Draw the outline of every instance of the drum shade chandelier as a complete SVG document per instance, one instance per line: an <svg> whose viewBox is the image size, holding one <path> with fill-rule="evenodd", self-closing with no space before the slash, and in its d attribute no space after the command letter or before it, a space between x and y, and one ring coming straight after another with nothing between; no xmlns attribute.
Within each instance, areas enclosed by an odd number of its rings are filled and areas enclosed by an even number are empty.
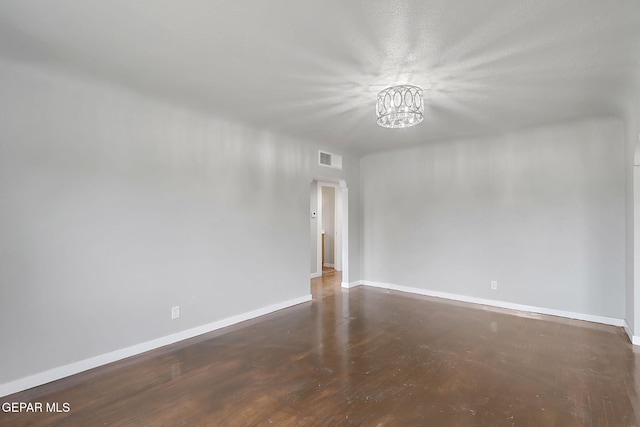
<svg viewBox="0 0 640 427"><path fill-rule="evenodd" d="M376 106L377 122L380 126L388 128L404 128L413 126L423 121L424 115L423 93L420 87L409 85L399 85L386 88L378 93Z"/></svg>

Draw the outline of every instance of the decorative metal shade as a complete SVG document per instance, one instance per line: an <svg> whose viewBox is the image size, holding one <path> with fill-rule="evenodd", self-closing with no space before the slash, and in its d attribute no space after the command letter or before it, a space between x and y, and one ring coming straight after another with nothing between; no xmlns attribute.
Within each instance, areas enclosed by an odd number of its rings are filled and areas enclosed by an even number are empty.
<svg viewBox="0 0 640 427"><path fill-rule="evenodd" d="M390 87L378 92L376 109L377 117L377 123L381 126L389 128L403 128L413 126L423 121L424 117L423 93L420 87L409 85L399 85Z"/></svg>

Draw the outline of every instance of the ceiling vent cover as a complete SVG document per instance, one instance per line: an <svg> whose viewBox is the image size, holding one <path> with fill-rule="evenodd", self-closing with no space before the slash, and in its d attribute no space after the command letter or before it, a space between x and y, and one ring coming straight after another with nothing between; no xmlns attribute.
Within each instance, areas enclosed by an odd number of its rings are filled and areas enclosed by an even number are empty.
<svg viewBox="0 0 640 427"><path fill-rule="evenodd" d="M319 165L338 169L342 169L342 156L323 151L319 151Z"/></svg>

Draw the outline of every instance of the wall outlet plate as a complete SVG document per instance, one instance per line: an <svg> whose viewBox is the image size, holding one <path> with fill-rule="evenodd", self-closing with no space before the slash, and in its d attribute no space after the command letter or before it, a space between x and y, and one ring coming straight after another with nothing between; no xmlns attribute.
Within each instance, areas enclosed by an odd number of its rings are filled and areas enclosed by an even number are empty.
<svg viewBox="0 0 640 427"><path fill-rule="evenodd" d="M496 290L498 289L498 285L497 281L492 281L491 280L490 285L491 290Z"/></svg>
<svg viewBox="0 0 640 427"><path fill-rule="evenodd" d="M180 308L179 306L175 306L171 308L171 319L174 320L180 317Z"/></svg>

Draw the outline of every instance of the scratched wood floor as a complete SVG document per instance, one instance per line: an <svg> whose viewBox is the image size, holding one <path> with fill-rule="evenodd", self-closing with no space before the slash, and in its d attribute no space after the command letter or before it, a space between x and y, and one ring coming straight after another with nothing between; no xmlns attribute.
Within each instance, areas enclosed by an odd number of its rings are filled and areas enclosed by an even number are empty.
<svg viewBox="0 0 640 427"><path fill-rule="evenodd" d="M215 426L219 425L346 426L640 426L640 350L633 348L620 328L538 315L519 315L501 310L370 288L339 289L340 273L331 272L312 282L313 301L200 337L5 398L0 401L69 402L71 411L59 414L0 414L0 425L129 426Z"/></svg>

